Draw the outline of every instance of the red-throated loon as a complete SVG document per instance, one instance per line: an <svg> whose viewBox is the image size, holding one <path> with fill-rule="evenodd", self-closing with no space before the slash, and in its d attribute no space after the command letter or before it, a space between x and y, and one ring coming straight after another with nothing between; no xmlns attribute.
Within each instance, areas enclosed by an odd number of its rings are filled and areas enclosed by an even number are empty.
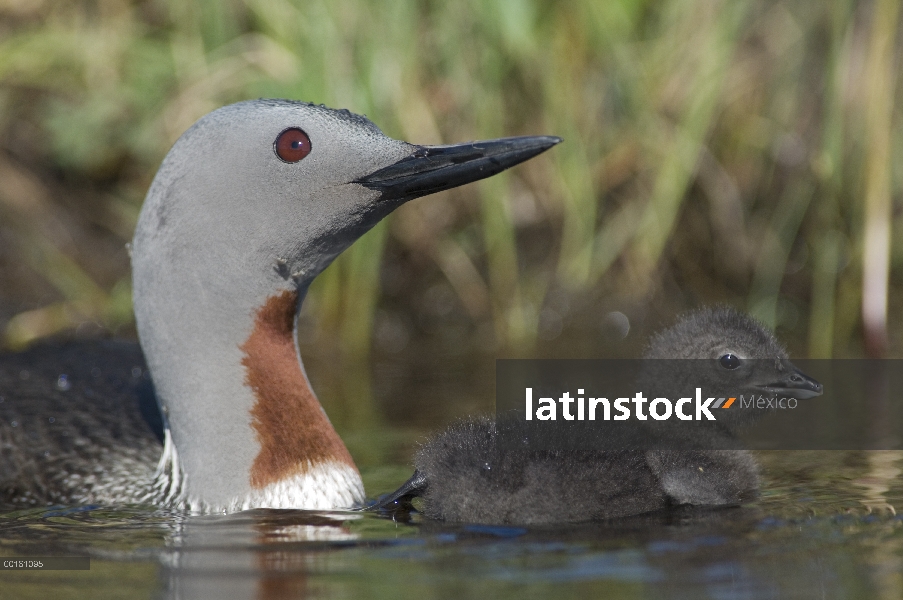
<svg viewBox="0 0 903 600"><path fill-rule="evenodd" d="M61 355L68 363L65 382L27 360L41 361L37 352L7 359L0 405L0 503L157 503L210 512L234 511L257 507L326 509L351 507L364 501L364 488L355 465L308 384L294 339L295 319L309 284L341 252L403 202L490 176L539 154L562 140L550 136L517 137L444 146L418 146L386 137L370 120L346 111L286 100L257 100L234 104L209 113L183 134L165 158L147 194L131 247L135 314L139 336L162 414L157 416L163 447L147 423L148 403L129 381L129 364L140 364L140 356L104 358L118 347L99 343L87 350L64 348ZM88 361L94 361L84 376L77 372ZM119 370L125 383L115 382Z"/></svg>
<svg viewBox="0 0 903 600"><path fill-rule="evenodd" d="M758 488L758 468L752 455L745 450L705 449L726 447L736 429L760 417L764 411L746 410L728 412L718 419L725 429L695 427L685 422L664 430L668 444L644 448L552 450L536 445L499 447L500 429L511 424L484 419L460 422L426 442L415 456L415 474L395 492L379 500L371 509L388 511L407 510L413 497L422 497L424 515L439 520L496 524L534 524L576 522L632 516L678 505L727 506L754 498ZM795 368L772 333L754 319L725 307L704 309L688 314L675 325L653 337L644 356L649 370L640 374L640 382L651 398L688 396L701 383L709 395L751 393L785 394L802 400L822 394L822 385ZM641 436L662 430L641 428ZM690 441L689 449L676 449L682 441Z"/></svg>

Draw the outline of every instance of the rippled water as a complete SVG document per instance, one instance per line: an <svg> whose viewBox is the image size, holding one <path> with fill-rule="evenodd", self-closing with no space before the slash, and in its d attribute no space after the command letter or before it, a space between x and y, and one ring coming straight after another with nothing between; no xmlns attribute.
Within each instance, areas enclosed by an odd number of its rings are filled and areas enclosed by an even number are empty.
<svg viewBox="0 0 903 600"><path fill-rule="evenodd" d="M761 500L741 508L673 513L589 525L531 528L444 525L414 517L406 524L370 514L259 510L230 516L185 516L136 507L112 509L97 507L34 509L0 514L0 555L91 555L91 571L0 571L0 598L137 598L167 596L190 598L357 598L490 597L545 598L609 596L631 598L899 598L903 587L903 520L893 512L903 499L900 477L903 451L879 452L785 452L759 453L767 478ZM385 467L364 472L368 491L384 487Z"/></svg>

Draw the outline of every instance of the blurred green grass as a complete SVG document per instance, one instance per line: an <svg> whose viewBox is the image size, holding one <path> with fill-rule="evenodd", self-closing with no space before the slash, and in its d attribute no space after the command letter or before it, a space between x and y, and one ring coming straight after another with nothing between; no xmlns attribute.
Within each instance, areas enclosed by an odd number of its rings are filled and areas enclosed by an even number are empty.
<svg viewBox="0 0 903 600"><path fill-rule="evenodd" d="M903 220L899 219L903 184L900 91L900 10L895 0L869 2L665 0L455 2L316 0L128 1L0 0L0 336L11 347L89 323L124 333L131 324L128 259L125 250L145 191L163 155L181 132L208 111L234 101L260 96L301 99L366 114L389 135L417 143L444 143L517 134L560 134L567 143L510 173L404 207L357 243L319 277L310 293L304 342L330 343L343 353L363 357L374 345L396 352L418 336L431 335L460 350L527 355L570 335L603 335L605 316L616 310L656 326L672 312L702 303L727 302L746 309L781 331L795 353L819 358L903 351Z"/></svg>

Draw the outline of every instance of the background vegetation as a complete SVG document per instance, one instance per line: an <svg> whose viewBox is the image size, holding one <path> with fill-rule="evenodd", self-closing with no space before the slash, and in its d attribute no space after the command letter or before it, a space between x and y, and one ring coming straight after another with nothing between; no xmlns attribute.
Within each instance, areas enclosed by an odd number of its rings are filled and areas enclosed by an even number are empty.
<svg viewBox="0 0 903 600"><path fill-rule="evenodd" d="M347 357L418 352L426 344L450 355L593 355L636 352L646 333L691 306L722 301L746 309L777 329L795 354L815 357L898 354L903 350L903 221L900 217L902 170L900 9L897 0L831 1L610 0L560 3L549 0L464 1L240 0L0 0L0 339L10 348L65 330L91 333L99 327L127 335L132 321L126 249L145 192L162 157L179 134L206 112L230 102L260 96L302 99L368 114L388 135L424 144L533 133L561 135L567 142L523 167L484 182L407 205L357 243L318 279L310 296L301 341L309 349Z"/></svg>

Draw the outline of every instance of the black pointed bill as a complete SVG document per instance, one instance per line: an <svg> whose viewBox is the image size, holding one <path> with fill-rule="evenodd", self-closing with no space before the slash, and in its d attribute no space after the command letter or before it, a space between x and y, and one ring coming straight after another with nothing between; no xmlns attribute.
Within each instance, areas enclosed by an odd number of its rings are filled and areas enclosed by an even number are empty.
<svg viewBox="0 0 903 600"><path fill-rule="evenodd" d="M823 386L819 382L798 370L794 369L792 373L780 381L775 382L762 386L758 386L761 390L773 395L782 395L795 398L799 400L803 400L823 395Z"/></svg>
<svg viewBox="0 0 903 600"><path fill-rule="evenodd" d="M441 146L418 146L412 155L355 181L367 188L381 192L380 200L408 200L456 187L491 176L531 158L561 142L561 138L550 136L524 136Z"/></svg>

